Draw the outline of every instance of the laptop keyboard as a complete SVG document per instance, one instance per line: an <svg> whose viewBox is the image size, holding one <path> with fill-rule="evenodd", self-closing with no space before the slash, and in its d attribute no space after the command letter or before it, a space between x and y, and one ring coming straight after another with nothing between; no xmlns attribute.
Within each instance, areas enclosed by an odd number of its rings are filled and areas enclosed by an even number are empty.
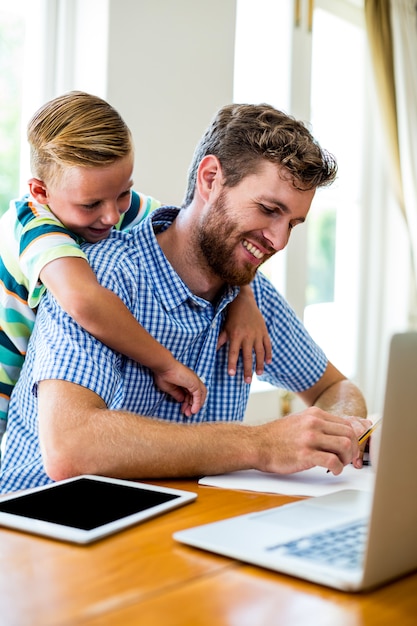
<svg viewBox="0 0 417 626"><path fill-rule="evenodd" d="M268 551L278 551L281 555L301 558L324 564L346 569L355 569L361 567L364 555L368 525L367 520L359 520L337 528L316 533L295 540L269 547Z"/></svg>

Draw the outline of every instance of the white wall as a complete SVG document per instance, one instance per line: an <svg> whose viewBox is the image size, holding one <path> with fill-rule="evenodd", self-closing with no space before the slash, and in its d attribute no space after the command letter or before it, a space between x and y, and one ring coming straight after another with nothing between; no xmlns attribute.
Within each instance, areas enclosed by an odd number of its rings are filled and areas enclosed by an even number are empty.
<svg viewBox="0 0 417 626"><path fill-rule="evenodd" d="M234 38L235 28L235 0L108 0L108 58L106 99L118 109L133 132L136 150L135 187L167 203L180 203L184 195L187 171L195 146L217 109L221 106L232 101L233 91Z"/></svg>
<svg viewBox="0 0 417 626"><path fill-rule="evenodd" d="M217 109L233 100L234 49L235 41L236 0L36 0L36 8L44 7L48 15L46 31L42 41L45 48L46 83L35 107L53 97L73 89L88 91L106 99L120 112L132 131L136 147L135 188L168 203L180 204L184 195L188 169L195 146Z"/></svg>

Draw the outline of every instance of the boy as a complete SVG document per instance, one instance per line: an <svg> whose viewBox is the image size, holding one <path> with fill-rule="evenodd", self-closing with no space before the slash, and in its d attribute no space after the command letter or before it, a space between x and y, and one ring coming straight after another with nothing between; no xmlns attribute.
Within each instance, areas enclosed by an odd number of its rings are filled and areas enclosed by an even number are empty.
<svg viewBox="0 0 417 626"><path fill-rule="evenodd" d="M94 243L106 238L112 229L128 229L146 217L160 202L132 191L133 145L130 131L118 113L106 102L97 97L81 92L72 92L46 103L33 117L28 126L28 139L31 149L31 166L33 177L29 182L30 194L12 204L0 221L0 434L5 430L10 395L24 361L28 341L34 325L36 306L47 288L66 312L91 334L111 348L153 370L156 387L180 402L185 416L198 413L206 398L206 387L193 371L179 362L137 322L119 298L111 291L100 286L80 247L83 241ZM242 295L243 305L235 304L247 363L252 364L252 347L256 351L257 370L261 369L259 354L270 359L268 339L262 318L248 289ZM232 316L228 324L233 331L229 361L233 370L233 353L240 341ZM246 329L242 323L242 307L245 312ZM246 365L245 377L250 378L250 373Z"/></svg>

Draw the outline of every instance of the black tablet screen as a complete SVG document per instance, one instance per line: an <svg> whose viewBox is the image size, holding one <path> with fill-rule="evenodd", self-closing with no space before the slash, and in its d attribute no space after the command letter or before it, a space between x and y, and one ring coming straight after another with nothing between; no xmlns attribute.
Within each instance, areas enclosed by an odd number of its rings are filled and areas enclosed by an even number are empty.
<svg viewBox="0 0 417 626"><path fill-rule="evenodd" d="M149 490L143 488L133 487L85 478L81 478L64 484L54 484L52 488L20 496L0 503L0 511L12 514L86 530L90 530L169 501L176 499L178 495Z"/></svg>

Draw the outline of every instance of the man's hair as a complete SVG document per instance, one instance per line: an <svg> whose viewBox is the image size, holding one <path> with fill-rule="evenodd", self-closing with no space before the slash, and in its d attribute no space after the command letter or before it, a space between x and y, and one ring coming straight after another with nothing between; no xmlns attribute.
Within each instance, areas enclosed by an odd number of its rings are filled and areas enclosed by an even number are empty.
<svg viewBox="0 0 417 626"><path fill-rule="evenodd" d="M188 185L183 205L188 207L194 196L198 168L201 161L206 155L214 155L220 160L225 186L233 187L249 174L256 173L258 167L266 160L282 168L280 175L290 180L295 187L304 190L330 185L336 177L337 165L333 156L321 148L303 123L267 104L256 105L248 104L231 104L220 109L203 136L195 151L188 175Z"/></svg>
<svg viewBox="0 0 417 626"><path fill-rule="evenodd" d="M102 167L111 164L133 152L133 144L130 131L118 112L110 104L98 97L79 91L72 91L47 102L36 112L28 124L27 137L30 145L32 174L41 180L49 182L59 174L63 168L70 166Z"/></svg>

